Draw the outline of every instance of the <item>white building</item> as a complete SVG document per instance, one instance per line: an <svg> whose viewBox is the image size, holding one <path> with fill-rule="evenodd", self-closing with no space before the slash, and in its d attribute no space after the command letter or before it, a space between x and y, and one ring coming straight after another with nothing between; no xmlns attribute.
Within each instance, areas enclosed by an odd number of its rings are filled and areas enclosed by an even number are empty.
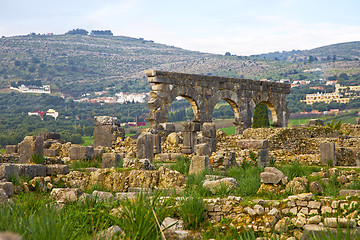
<svg viewBox="0 0 360 240"><path fill-rule="evenodd" d="M41 93L50 94L51 92L51 90L50 85L44 85L40 87L34 86L28 86L22 85L17 88L15 87L10 87L11 90L20 91L18 92L25 93Z"/></svg>

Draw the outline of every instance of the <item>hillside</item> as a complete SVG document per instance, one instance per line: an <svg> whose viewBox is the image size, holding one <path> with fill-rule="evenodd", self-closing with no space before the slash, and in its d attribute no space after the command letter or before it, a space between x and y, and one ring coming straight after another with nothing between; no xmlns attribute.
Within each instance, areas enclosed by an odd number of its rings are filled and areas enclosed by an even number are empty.
<svg viewBox="0 0 360 240"><path fill-rule="evenodd" d="M281 60L294 61L303 60L311 56L318 59L318 61L346 60L351 61L358 61L360 58L360 41L356 41L354 42L350 42L334 44L303 51L299 50L276 52L257 55L260 57L272 59L277 59Z"/></svg>
<svg viewBox="0 0 360 240"><path fill-rule="evenodd" d="M143 71L147 69L153 69L210 75L215 75L233 77L242 77L254 79L270 78L276 80L287 77L287 73L320 66L318 62L308 63L296 63L285 61L276 61L253 56L223 56L186 50L179 48L156 43L142 39L120 36L93 36L71 35L31 35L0 38L0 88L5 88L12 82L23 80L41 80L43 84L51 84L53 89L57 90L66 96L77 97L85 93L92 93L96 91L108 90L111 94L118 91L131 92L141 92L150 90ZM335 72L345 71L349 73L360 72L360 61L336 61L327 63L323 74L326 76ZM341 45L336 47L337 51L343 51ZM325 49L316 51L329 51Z"/></svg>

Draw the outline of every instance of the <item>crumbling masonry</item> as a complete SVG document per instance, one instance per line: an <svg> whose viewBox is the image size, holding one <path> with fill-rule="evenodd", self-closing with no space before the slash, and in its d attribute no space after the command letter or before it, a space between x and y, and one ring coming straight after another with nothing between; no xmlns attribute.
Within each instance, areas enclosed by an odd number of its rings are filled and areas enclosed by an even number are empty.
<svg viewBox="0 0 360 240"><path fill-rule="evenodd" d="M151 98L148 103L150 114L149 120L151 129L155 132L164 131L163 126L167 121L169 107L176 97L181 96L188 100L192 107L194 114L194 120L190 123L183 123L184 145L183 153L192 153L196 148L194 145L195 132L204 131L203 124L212 122L212 116L215 105L221 100L227 101L231 106L234 112L235 119L234 123L237 135L245 129L251 127L252 123L252 116L255 106L261 102L265 103L271 111L273 120L273 127L286 127L288 123L290 114L287 105L286 98L286 94L290 93L290 84L244 79L221 77L190 74L170 72L154 70L145 71L149 82L153 84L150 94ZM211 152L215 151L214 147L211 147Z"/></svg>

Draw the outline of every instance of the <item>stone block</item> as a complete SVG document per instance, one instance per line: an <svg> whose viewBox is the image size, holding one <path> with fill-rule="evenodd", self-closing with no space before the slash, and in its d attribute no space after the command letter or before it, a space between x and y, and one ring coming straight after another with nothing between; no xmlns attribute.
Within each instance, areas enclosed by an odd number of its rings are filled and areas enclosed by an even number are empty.
<svg viewBox="0 0 360 240"><path fill-rule="evenodd" d="M102 156L104 152L105 151L101 148L95 148L94 151L94 158L98 157L102 157Z"/></svg>
<svg viewBox="0 0 360 240"><path fill-rule="evenodd" d="M11 232L0 232L0 239L3 240L22 240L23 238L22 239L21 235Z"/></svg>
<svg viewBox="0 0 360 240"><path fill-rule="evenodd" d="M18 146L16 145L7 145L6 148L6 154L14 154L18 152Z"/></svg>
<svg viewBox="0 0 360 240"><path fill-rule="evenodd" d="M153 140L153 152L154 154L161 153L161 135L159 134L152 134Z"/></svg>
<svg viewBox="0 0 360 240"><path fill-rule="evenodd" d="M320 144L320 156L321 164L326 165L330 164L329 163L333 166L335 166L337 162L336 161L335 143L325 142L321 143Z"/></svg>
<svg viewBox="0 0 360 240"><path fill-rule="evenodd" d="M19 166L16 164L12 164L4 163L0 165L0 180L2 179L6 179L8 182L12 177L16 178L19 178Z"/></svg>
<svg viewBox="0 0 360 240"><path fill-rule="evenodd" d="M102 157L102 165L101 163L102 168L106 168L117 167L119 166L120 162L121 159L119 154L115 153L104 153Z"/></svg>
<svg viewBox="0 0 360 240"><path fill-rule="evenodd" d="M321 225L315 224L309 224L304 226L304 231L301 237L301 240L316 239L336 239L336 236L339 236L338 229L336 228L331 228L325 227ZM351 234L350 234L353 239L358 239L360 236L360 228L353 228L355 229L351 229ZM347 228L339 230L342 232L343 236L346 236L346 234ZM331 236L328 235L332 234L331 235Z"/></svg>
<svg viewBox="0 0 360 240"><path fill-rule="evenodd" d="M50 157L55 157L59 155L58 152L59 154L59 149L44 149L43 152L44 155Z"/></svg>
<svg viewBox="0 0 360 240"><path fill-rule="evenodd" d="M62 202L68 202L66 201L72 202L77 201L83 193L82 192L79 188L53 188L50 195L52 196L55 201Z"/></svg>
<svg viewBox="0 0 360 240"><path fill-rule="evenodd" d="M22 142L18 144L19 162L22 163L27 163L31 161L31 157L35 154L43 154L43 145L44 141L42 137L40 136L35 137L33 136L26 136Z"/></svg>
<svg viewBox="0 0 360 240"><path fill-rule="evenodd" d="M342 196L356 196L360 197L360 190L345 189L341 189L339 192L339 195Z"/></svg>
<svg viewBox="0 0 360 240"><path fill-rule="evenodd" d="M282 178L282 177L276 174L268 172L264 172L260 173L261 182L263 183L270 184L276 184L280 183L280 182Z"/></svg>
<svg viewBox="0 0 360 240"><path fill-rule="evenodd" d="M69 156L71 160L78 160L93 159L94 157L94 148L91 146L75 146L69 148Z"/></svg>
<svg viewBox="0 0 360 240"><path fill-rule="evenodd" d="M0 189L3 189L8 197L12 197L14 194L14 186L12 182L0 182Z"/></svg>
<svg viewBox="0 0 360 240"><path fill-rule="evenodd" d="M260 149L258 152L257 161L258 159L258 165L261 166L268 166L269 164L269 153L268 149Z"/></svg>
<svg viewBox="0 0 360 240"><path fill-rule="evenodd" d="M201 156L210 156L211 154L210 148L208 144L206 143L200 143L202 144L197 144L196 147L196 155Z"/></svg>
<svg viewBox="0 0 360 240"><path fill-rule="evenodd" d="M350 228L354 228L356 225L356 223L354 219L340 218L331 217L329 218L324 218L324 226L326 227L333 228L337 228L338 226L341 228L345 228L349 227Z"/></svg>
<svg viewBox="0 0 360 240"><path fill-rule="evenodd" d="M94 118L95 128L94 126L93 141L93 146L96 147L100 146L105 147L112 147L112 146L115 140L116 141L118 137L122 138L124 141L125 137L125 132L124 128L120 127L116 117L104 116L95 116Z"/></svg>
<svg viewBox="0 0 360 240"><path fill-rule="evenodd" d="M144 133L141 133L137 140L137 157L138 159L142 159L146 158L152 160L154 155L154 149L153 145L154 139L151 133L147 132L142 132Z"/></svg>
<svg viewBox="0 0 360 240"><path fill-rule="evenodd" d="M161 123L160 125L159 123L160 130L162 130L166 132L168 134L175 132L176 132L176 128L174 123Z"/></svg>
<svg viewBox="0 0 360 240"><path fill-rule="evenodd" d="M191 158L191 162L189 170L189 174L198 174L205 170L206 169L210 169L209 158L208 156L196 156L196 155Z"/></svg>
<svg viewBox="0 0 360 240"><path fill-rule="evenodd" d="M39 133L39 136L43 137L44 142L45 141L49 139L58 140L60 140L60 135L59 133L51 132L41 132L43 133Z"/></svg>
<svg viewBox="0 0 360 240"><path fill-rule="evenodd" d="M205 180L203 184L203 186L211 191L211 193L215 194L217 190L223 186L226 186L228 190L232 190L237 188L238 184L238 182L233 178L221 178L223 179L215 180ZM215 210L213 211L216 211L216 206L218 206L219 205L215 205Z"/></svg>
<svg viewBox="0 0 360 240"><path fill-rule="evenodd" d="M19 168L19 175L21 176L25 176L31 179L37 177L45 177L46 175L47 169L45 165L35 164L18 164Z"/></svg>
<svg viewBox="0 0 360 240"><path fill-rule="evenodd" d="M53 175L60 175L58 174L64 175L68 174L70 171L68 165L58 164L53 164L49 165L46 165L46 175L50 176Z"/></svg>
<svg viewBox="0 0 360 240"><path fill-rule="evenodd" d="M278 184L285 179L286 179L286 176L283 174L284 173L276 168L272 167L265 167L265 172L263 172L260 174L261 182L268 184Z"/></svg>
<svg viewBox="0 0 360 240"><path fill-rule="evenodd" d="M268 141L269 140L265 140L249 139L245 139L243 140L239 140L239 148L242 149L256 149L254 150L261 149L267 149L269 144Z"/></svg>

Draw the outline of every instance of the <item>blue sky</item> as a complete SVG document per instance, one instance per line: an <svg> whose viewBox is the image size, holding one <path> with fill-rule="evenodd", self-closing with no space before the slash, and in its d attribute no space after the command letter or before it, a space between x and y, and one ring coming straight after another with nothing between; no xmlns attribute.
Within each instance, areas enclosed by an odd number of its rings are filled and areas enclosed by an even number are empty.
<svg viewBox="0 0 360 240"><path fill-rule="evenodd" d="M222 54L228 52L239 55L246 55L297 49L303 50L341 42L360 41L360 0L344 0L340 1L328 0L219 0L183 0L179 1L161 0L0 0L0 36L26 35L31 32L62 34L74 28L83 28L89 31L110 29L116 35L120 35L146 39L191 50Z"/></svg>

